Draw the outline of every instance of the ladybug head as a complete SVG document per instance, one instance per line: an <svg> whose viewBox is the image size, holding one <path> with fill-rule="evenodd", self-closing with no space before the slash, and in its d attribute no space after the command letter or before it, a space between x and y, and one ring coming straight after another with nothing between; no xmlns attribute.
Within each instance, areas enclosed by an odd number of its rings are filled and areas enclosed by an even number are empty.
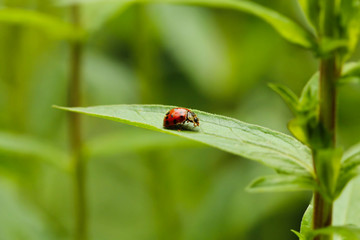
<svg viewBox="0 0 360 240"><path fill-rule="evenodd" d="M199 126L199 119L196 117L194 117L194 121L195 125Z"/></svg>
<svg viewBox="0 0 360 240"><path fill-rule="evenodd" d="M189 110L187 118L189 121L194 123L194 126L199 126L199 120L197 116L194 112L190 111Z"/></svg>

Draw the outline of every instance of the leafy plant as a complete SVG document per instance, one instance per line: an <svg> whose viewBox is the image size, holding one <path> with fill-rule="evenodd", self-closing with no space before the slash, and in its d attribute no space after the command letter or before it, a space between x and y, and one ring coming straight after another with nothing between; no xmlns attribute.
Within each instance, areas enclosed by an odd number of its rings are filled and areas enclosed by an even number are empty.
<svg viewBox="0 0 360 240"><path fill-rule="evenodd" d="M270 87L282 97L294 115L288 126L295 138L262 127L241 122L235 119L194 110L200 118L201 128L182 131L167 130L162 127L162 119L165 112L174 106L148 105L121 105L80 108L56 107L61 109L103 118L186 138L244 157L257 161L276 170L277 174L273 176L262 177L254 181L248 188L253 191L279 191L312 190L314 195L313 202L305 214L300 233L296 233L300 239L332 239L333 234L339 235L346 239L359 239L359 226L332 226L333 204L350 181L358 175L357 167L360 163L359 157L360 151L358 145L344 152L336 144L336 94L338 85L343 84L359 77L359 63L345 63L352 54L356 46L360 29L360 0L323 0L319 1L307 0L298 0L309 25L305 28L277 12L250 1L218 0L160 0L158 1L139 1L148 4L180 4L229 9L250 13L267 22L286 40L313 52L315 56L319 58L320 68L307 83L299 98L285 86L270 84Z"/></svg>

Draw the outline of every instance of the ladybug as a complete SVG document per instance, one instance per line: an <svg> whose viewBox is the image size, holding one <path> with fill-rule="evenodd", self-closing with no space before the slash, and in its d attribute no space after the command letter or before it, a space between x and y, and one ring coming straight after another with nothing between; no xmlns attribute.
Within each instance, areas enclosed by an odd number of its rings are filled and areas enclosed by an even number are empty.
<svg viewBox="0 0 360 240"><path fill-rule="evenodd" d="M190 110L185 108L174 108L172 109L166 113L163 124L164 128L172 128L177 127L182 125L179 124L184 124L187 122L192 122L194 125L194 127L199 126L199 120L196 114Z"/></svg>

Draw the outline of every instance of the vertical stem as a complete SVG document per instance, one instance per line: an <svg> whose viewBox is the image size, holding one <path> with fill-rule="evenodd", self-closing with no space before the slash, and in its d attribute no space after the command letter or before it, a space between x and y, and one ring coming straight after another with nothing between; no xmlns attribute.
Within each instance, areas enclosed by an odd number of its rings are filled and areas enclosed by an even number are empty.
<svg viewBox="0 0 360 240"><path fill-rule="evenodd" d="M86 203L86 192L85 194L86 183L85 174L86 168L85 160L81 150L82 149L81 128L80 115L75 113L69 113L70 146L73 158L74 176L75 218L75 240L87 240ZM69 92L68 105L72 107L80 105L81 97L80 91L81 85L81 76L82 44L78 41L71 42L70 80L68 92ZM75 5L71 8L72 14L72 21L75 26L79 27L80 23L80 19L79 6Z"/></svg>
<svg viewBox="0 0 360 240"><path fill-rule="evenodd" d="M138 76L141 98L141 103L155 102L161 99L163 90L163 84L159 75L158 69L158 65L159 60L157 58L156 43L153 38L152 33L152 25L149 16L149 6L145 5L137 5L136 8L135 32L136 36L134 36L134 55L136 70L137 78ZM158 94L154 94L155 91Z"/></svg>
<svg viewBox="0 0 360 240"><path fill-rule="evenodd" d="M320 64L320 92L319 115L319 121L322 132L321 137L321 148L335 148L336 142L336 81L341 71L341 65L338 60L338 53L334 52L331 56L327 56L321 59ZM336 11L336 0L323 0L322 3L321 22L319 38L334 38L337 36L336 19L337 12ZM333 203L325 200L319 192L314 192L313 228L316 229L331 226L332 220ZM317 236L314 240L331 240L332 236ZM316 172L315 162L317 161L316 154L313 154L314 166Z"/></svg>

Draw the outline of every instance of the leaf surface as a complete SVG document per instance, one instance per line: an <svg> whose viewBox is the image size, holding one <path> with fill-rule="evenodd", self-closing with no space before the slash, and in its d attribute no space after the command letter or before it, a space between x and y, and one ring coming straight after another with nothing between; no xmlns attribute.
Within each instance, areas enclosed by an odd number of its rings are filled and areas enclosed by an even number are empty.
<svg viewBox="0 0 360 240"><path fill-rule="evenodd" d="M261 177L252 182L247 189L253 192L267 192L272 191L270 192L296 191L309 190L313 190L316 185L316 183L311 177L287 175L283 174L277 174L279 175L274 175Z"/></svg>
<svg viewBox="0 0 360 240"><path fill-rule="evenodd" d="M57 107L57 108L99 117L157 131L188 138L231 153L260 162L282 173L295 173L299 175L313 175L311 163L310 149L295 139L285 134L255 125L242 122L232 118L227 117L194 110L200 120L200 127L195 128L190 124L186 124L182 131L163 129L163 119L167 111L175 106L151 105L110 105L106 106L84 107L69 108L63 107Z"/></svg>

